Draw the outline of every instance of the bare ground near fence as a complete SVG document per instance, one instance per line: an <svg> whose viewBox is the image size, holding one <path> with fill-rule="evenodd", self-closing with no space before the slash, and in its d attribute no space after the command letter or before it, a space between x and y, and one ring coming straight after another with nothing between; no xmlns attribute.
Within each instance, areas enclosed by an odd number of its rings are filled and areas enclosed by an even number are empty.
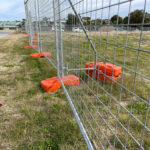
<svg viewBox="0 0 150 150"><path fill-rule="evenodd" d="M86 149L86 146L77 125L67 101L63 92L61 88L57 92L51 93L45 93L40 87L40 81L51 77L56 76L56 71L49 64L46 59L30 59L28 54L34 53L34 50L26 50L22 48L26 45L27 38L22 34L12 34L0 40L0 60L0 103L3 105L0 109L0 149L3 150L39 149L43 150L48 148L55 149Z"/></svg>

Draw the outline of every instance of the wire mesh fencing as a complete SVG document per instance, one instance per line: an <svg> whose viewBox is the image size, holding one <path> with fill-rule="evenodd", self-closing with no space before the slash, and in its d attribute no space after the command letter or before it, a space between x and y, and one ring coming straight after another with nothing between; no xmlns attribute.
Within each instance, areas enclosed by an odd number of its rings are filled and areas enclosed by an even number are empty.
<svg viewBox="0 0 150 150"><path fill-rule="evenodd" d="M89 150L90 149L150 149L150 115L149 111L150 103L150 44L150 0L145 0L141 1L137 0L25 0L26 20L26 30L29 34L30 46L34 45L33 41L36 37L38 47L34 49L39 52L50 52L52 56L46 57L57 71L57 74L80 129ZM62 81L60 77L72 74L80 78L80 84L77 86L66 86Z"/></svg>

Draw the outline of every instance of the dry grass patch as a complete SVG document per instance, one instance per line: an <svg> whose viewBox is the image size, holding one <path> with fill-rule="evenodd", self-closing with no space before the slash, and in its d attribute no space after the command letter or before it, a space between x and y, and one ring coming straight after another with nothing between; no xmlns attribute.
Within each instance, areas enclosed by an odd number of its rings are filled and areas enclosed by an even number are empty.
<svg viewBox="0 0 150 150"><path fill-rule="evenodd" d="M86 149L86 146L80 132L78 127L74 119L72 112L64 95L62 89L60 89L53 93L45 93L40 86L40 81L51 77L56 76L56 72L50 65L46 59L33 59L29 58L29 54L35 52L34 50L24 49L23 48L26 44L27 38L22 34L11 34L0 41L1 46L0 51L1 64L0 71L0 86L1 84L0 93L0 101L3 105L0 109L0 149L5 150L12 150L35 149Z"/></svg>

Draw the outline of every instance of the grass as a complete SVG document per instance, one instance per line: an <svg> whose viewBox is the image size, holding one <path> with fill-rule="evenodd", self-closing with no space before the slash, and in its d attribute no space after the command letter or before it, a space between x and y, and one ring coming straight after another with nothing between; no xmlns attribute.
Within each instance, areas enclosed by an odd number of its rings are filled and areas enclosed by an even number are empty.
<svg viewBox="0 0 150 150"><path fill-rule="evenodd" d="M143 51L138 51L138 48L150 51L149 43L150 37L149 32L143 32L143 37L139 46L140 33L128 33L128 38L126 34L118 33L116 36L115 33L109 33L107 38L107 33L102 33L100 37L98 32L92 33L88 32L94 44L97 51L97 62L104 61L111 63L115 62L114 63L120 66L124 66L122 75L117 85L117 83L110 84L101 82L102 81L97 82L90 77L84 72L69 72L80 77L80 87L68 87L70 96L71 95L74 104L79 113L81 119L84 123L86 129L93 144L96 147L100 146L99 140L109 149L109 143L106 141L109 139L111 143L118 149L123 149L123 147L119 141L114 137L114 134L107 126L103 119L108 123L111 128L117 135L121 142L129 149L137 149L139 148L135 142L131 137L127 135L125 131L121 125L117 123L108 110L109 109L113 115L119 119L120 123L127 129L129 123L129 131L136 139L140 144L143 131L145 132L143 140L143 147L148 150L150 146L148 143L150 133L143 130L143 128L139 122L135 119L129 115L128 110L138 119L144 124L145 122L145 117L148 106L137 98L138 96L144 100L145 102L149 102L150 81L144 77L140 77L139 73L147 77L150 77L149 62L150 64L150 53ZM78 33L64 32L63 37L64 64L68 64L68 68L84 68L86 63L94 60L93 51L90 46L88 41L83 33ZM49 46L52 48L50 50L53 54L55 51L54 45L50 42L46 44L43 50L47 50ZM48 39L49 35L53 36L52 32L47 34L43 33L43 39ZM145 126L150 127L150 120L148 120ZM107 135L108 139L106 140L102 134L102 130L104 135ZM91 125L97 134L97 138L93 130L92 132ZM95 122L91 115L96 118ZM128 48L125 48L126 41ZM132 95L132 92L136 94L137 96ZM123 88L121 88L119 84L122 84ZM101 129L100 131L98 124L100 125ZM139 74L135 74L134 72L138 72ZM100 112L101 116L96 112ZM86 121L88 117L90 121ZM111 94L112 98L107 93ZM54 61L55 57L51 59ZM113 44L119 45L118 47ZM113 100L117 100L117 102Z"/></svg>
<svg viewBox="0 0 150 150"><path fill-rule="evenodd" d="M147 122L145 122L146 113L149 106L130 93L129 90L146 101L147 103L149 100L150 82L149 80L134 73L135 71L145 76L149 77L150 73L149 67L150 59L149 60L150 53L134 50L133 48L138 48L140 33L128 33L128 48L124 48L126 40L126 34L118 34L116 39L116 35L111 33L108 36L104 33L100 36L94 33L89 33L97 51L97 61L115 62L117 64L124 67L122 75L118 83L114 83L112 84L94 80L83 71L73 71L69 73L80 77L80 85L76 87L66 87L72 99L92 143L96 147L100 147L100 142L105 145L106 149L110 149L110 145L107 141L109 140L111 144L115 146L116 149L123 149L121 142L129 149L137 149L139 148L135 142L126 132L124 128L128 129L131 134L135 137L138 142L141 142L141 137L144 132L143 144L141 145L147 150L150 146L149 142L150 138L150 133L143 129L143 127L136 119L129 115L128 110L138 119L150 129L149 113ZM4 47L9 50L12 60L16 61L19 60L19 62L15 64L11 62L4 65L10 70L14 70L14 72L9 71L9 77L14 80L7 81L4 77L0 82L1 85L7 85L12 91L8 94L6 87L0 92L7 97L8 101L16 108L15 113L17 112L19 118L13 121L11 128L2 127L3 130L2 135L3 143L8 138L13 149L82 149L86 149L86 146L76 123L62 89L60 89L53 93L44 93L40 86L40 81L44 79L56 76L56 71L49 64L46 59L31 59L27 56L35 51L31 50L25 50L22 48L25 44L26 39L24 37L14 42L13 49L6 44L1 49L2 52L9 53L4 51ZM86 63L93 60L93 52L87 41L82 33L65 33L63 35L64 65L69 65L68 68L84 68ZM56 55L54 37L54 32L40 34L44 40L43 41L43 50L51 52L51 59L55 65L56 63ZM149 45L150 35L144 32L140 47L142 49L150 50ZM117 118L121 124L117 123L112 114ZM118 48L113 45L115 42L120 45ZM20 67L16 70L15 68L18 63ZM91 125L95 132L96 132L97 137L91 128ZM115 132L118 138L118 140L114 134ZM104 138L106 134L108 139ZM112 43L107 45L106 42ZM12 99L9 94L13 95ZM136 78L136 82L134 82L135 76ZM118 84L122 84L123 88ZM113 97L111 99L109 93ZM110 127L114 132L110 131ZM2 122L5 126L5 121Z"/></svg>
<svg viewBox="0 0 150 150"><path fill-rule="evenodd" d="M1 56L5 56L1 61L2 67L0 71L1 72L0 79L0 84L2 88L0 91L0 101L3 105L0 110L0 149L24 150L26 149L31 150L35 149L37 150L50 149L54 150L65 149L86 149L86 146L77 124L74 118L71 110L62 89L60 89L53 93L45 93L40 86L40 81L51 77L56 76L56 70L51 67L46 59L33 59L29 58L29 54L36 52L31 49L23 49L24 46L27 40L28 39L21 34L13 34L7 39L2 39L0 42L1 46L0 50ZM7 67L7 71L2 69Z"/></svg>

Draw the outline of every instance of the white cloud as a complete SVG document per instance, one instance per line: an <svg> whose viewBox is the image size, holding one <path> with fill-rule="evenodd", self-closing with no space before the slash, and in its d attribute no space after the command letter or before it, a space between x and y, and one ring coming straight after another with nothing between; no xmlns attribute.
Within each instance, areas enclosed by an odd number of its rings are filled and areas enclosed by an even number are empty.
<svg viewBox="0 0 150 150"><path fill-rule="evenodd" d="M25 15L24 10L24 0L0 0L0 20L15 20L19 19L19 20L23 18L24 18L24 13Z"/></svg>
<svg viewBox="0 0 150 150"><path fill-rule="evenodd" d="M6 0L7 1L4 1L0 0L0 14L6 13L10 12L8 11L11 10L12 6L13 8L12 1L10 1L10 2ZM14 4L14 3L13 2L13 4Z"/></svg>
<svg viewBox="0 0 150 150"><path fill-rule="evenodd" d="M14 20L21 19L25 17L24 4L24 0L0 0L0 21L1 19L6 20ZM108 6L109 6L110 2L110 0L82 0L84 1L78 0L75 1L78 2L76 1L81 2L76 6L78 7L77 10L78 12L80 9L80 13L82 13L88 11L93 11L93 13L89 13L84 15L91 16L93 19L95 15L94 9L98 9L102 8L102 2L103 1L103 7ZM133 11L136 9L144 9L144 1L146 0L133 0L131 3L131 11ZM123 17L127 16L129 11L129 3L131 2L127 2L119 5L120 7L119 15ZM117 5L112 7L111 8L110 17L115 14L117 14L118 7ZM103 10L103 18L108 18L109 7L104 9ZM150 12L150 0L147 0L146 11ZM51 0L39 0L43 5L44 1L45 3L49 2L49 6L51 9L50 4L52 4ZM126 1L124 0L111 0L111 4L117 4L115 3ZM68 0L67 2L66 0L63 6L64 8L69 6ZM100 18L101 14L101 12L99 9L97 16L98 17ZM49 14L48 10L44 15L49 15ZM70 8L68 11L72 12L72 10ZM71 1L74 2L75 2L74 0Z"/></svg>

